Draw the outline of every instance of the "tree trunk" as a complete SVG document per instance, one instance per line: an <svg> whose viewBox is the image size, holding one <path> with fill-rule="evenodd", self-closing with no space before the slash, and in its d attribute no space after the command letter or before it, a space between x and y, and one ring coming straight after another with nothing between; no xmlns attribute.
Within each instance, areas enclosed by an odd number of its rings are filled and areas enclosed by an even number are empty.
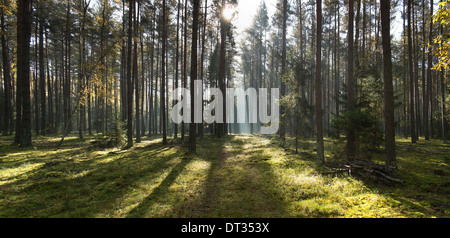
<svg viewBox="0 0 450 238"><path fill-rule="evenodd" d="M208 9L208 0L205 0L204 13L203 20L203 24L202 43L202 48L201 57L200 64L201 62L200 75L200 79L198 79L203 81L204 79L204 66L205 48L206 28L207 23ZM202 100L201 98L202 106L201 104L202 110L202 122L203 123L199 124L199 133L200 139L202 139L204 135L203 113L203 92L201 95Z"/></svg>
<svg viewBox="0 0 450 238"><path fill-rule="evenodd" d="M162 23L162 57L161 68L162 72L161 81L161 108L160 112L162 117L162 125L163 141L163 145L167 145L168 141L167 140L166 116L166 103L165 96L166 92L165 88L166 68L166 58L165 60L166 54L167 29L166 25L167 21L166 4L166 0L163 0L162 13L162 18L163 16Z"/></svg>
<svg viewBox="0 0 450 238"><path fill-rule="evenodd" d="M408 8L407 12L408 24L407 29L408 33L408 60L409 68L410 90L410 123L411 141L414 145L417 141L416 137L415 108L415 96L414 79L413 58L412 47L411 16L412 0L408 0Z"/></svg>
<svg viewBox="0 0 450 238"><path fill-rule="evenodd" d="M24 0L22 1L18 1L17 16L17 81L16 118L17 121L16 126L16 138L21 147L27 147L32 145L31 134L31 110L30 87L30 56L29 52L30 48L32 7L32 0Z"/></svg>
<svg viewBox="0 0 450 238"><path fill-rule="evenodd" d="M418 64L419 60L418 51L419 53L419 48L417 43L418 39L417 32L418 34L415 6L414 0L412 0L412 41L413 54L414 80L414 87L415 119L416 130L415 134L416 136L416 140L419 140L419 136L421 135L421 123L420 118L421 120L420 111L420 104L419 99L420 95L419 90L419 68Z"/></svg>
<svg viewBox="0 0 450 238"><path fill-rule="evenodd" d="M324 151L323 128L323 120L322 97L322 75L321 77L322 63L321 61L322 57L322 0L316 0L316 25L317 29L316 34L317 32L316 43L317 47L316 48L316 67L315 90L315 107L317 135L317 155L316 160L318 164L324 164Z"/></svg>
<svg viewBox="0 0 450 238"><path fill-rule="evenodd" d="M133 27L133 8L135 0L130 0L129 6L128 19L128 33L127 56L127 111L127 147L130 148L133 146L133 106L132 75L132 70L131 57L132 49Z"/></svg>
<svg viewBox="0 0 450 238"><path fill-rule="evenodd" d="M447 116L446 112L446 108L445 101L446 97L445 93L447 86L446 88L445 79L445 68L442 68L440 72L440 79L441 86L440 84L441 92L441 101L442 99L441 106L441 119L442 139L444 143L447 143L447 123L446 116ZM443 26L442 24L440 27L440 31L441 35L444 35ZM442 42L440 45L441 49L442 47Z"/></svg>
<svg viewBox="0 0 450 238"><path fill-rule="evenodd" d="M12 108L12 95L11 74L10 61L9 50L5 34L1 34L2 59L3 67L4 92L4 99L3 124L3 136L8 135L13 122L11 119L13 113ZM5 24L5 19L4 10L5 9L1 8L1 31L6 33Z"/></svg>
<svg viewBox="0 0 450 238"><path fill-rule="evenodd" d="M126 121L128 112L127 107L127 66L126 68L127 62L127 52L125 37L122 38L121 60L121 64L120 79L121 85L120 89L121 95L120 93L121 99L121 111L122 109L121 117L121 121L124 122ZM124 32L126 31L125 20L126 15L125 10L125 1L123 1L122 4L122 15L123 13L122 22L122 31Z"/></svg>
<svg viewBox="0 0 450 238"><path fill-rule="evenodd" d="M424 100L424 110L426 130L425 133L426 138L424 139L429 140L429 134L432 134L433 128L431 106L430 106L432 98L432 69L433 65L432 56L433 58L431 45L433 44L433 0L430 0L430 13L431 17L429 18L430 22L429 34L428 45L429 43L428 52L428 57L427 80L426 84L427 88L426 98ZM429 121L431 123L428 123L428 119ZM430 127L430 131L429 133L429 129ZM430 124L429 126L427 125Z"/></svg>
<svg viewBox="0 0 450 238"><path fill-rule="evenodd" d="M71 49L70 42L71 42L70 37L70 15L71 3L72 2L68 1L67 6L66 24L65 35L65 69L64 74L65 72L64 83L64 95L63 93L64 101L64 124L63 133L72 131L71 118L71 80L71 60L70 53Z"/></svg>
<svg viewBox="0 0 450 238"><path fill-rule="evenodd" d="M187 34L188 36L187 29L187 22L188 4L188 0L185 0L184 10L184 39L183 50L184 48L183 57L183 88L187 88ZM184 141L185 133L185 125L184 120L181 125L181 140ZM185 112L183 111L182 113L184 114Z"/></svg>
<svg viewBox="0 0 450 238"><path fill-rule="evenodd" d="M46 71L44 61L44 23L45 23L42 9L43 9L45 1L41 0L40 4L39 13L39 87L40 93L41 115L41 127L42 135L46 135Z"/></svg>
<svg viewBox="0 0 450 238"><path fill-rule="evenodd" d="M179 85L179 43L180 19L181 3L177 1L177 19L176 32L177 30L176 37L176 47L175 66L175 70L174 89L177 89ZM174 124L174 139L178 139L178 124ZM173 107L178 101L178 95L173 95Z"/></svg>
<svg viewBox="0 0 450 238"><path fill-rule="evenodd" d="M138 68L138 56L137 47L138 29L138 24L136 6L136 1L133 1L133 31L134 36L133 57L133 80L135 84L135 100L136 108L135 112L136 116L135 115L136 121L135 120L136 132L136 143L140 143L141 141L141 135L140 114L140 96L139 89Z"/></svg>
<svg viewBox="0 0 450 238"><path fill-rule="evenodd" d="M421 76L422 80L422 96L421 100L422 106L422 132L425 137L426 140L429 140L428 122L427 109L427 95L425 75L426 69L425 70L426 56L425 58L426 53L426 49L425 45L427 41L426 38L426 31L425 10L425 2L423 2L422 5L422 39L423 43L422 58L422 68L421 66L422 74Z"/></svg>
<svg viewBox="0 0 450 238"><path fill-rule="evenodd" d="M36 136L38 136L40 131L40 126L42 125L38 122L40 121L39 114L39 107L40 103L39 98L40 97L39 92L39 79L38 72L39 68L38 63L38 46L37 44L38 40L38 36L39 20L37 15L35 21L34 27L35 25L34 39L36 43L36 47L34 47L34 62L33 81L33 85L30 86L34 87L34 90L33 94L34 100L34 112L35 132ZM39 2L38 1L35 8L39 8Z"/></svg>
<svg viewBox="0 0 450 238"><path fill-rule="evenodd" d="M191 106L191 118L189 138L189 149L191 153L196 153L196 132L195 111L195 106L202 106L200 105L195 105L195 101L194 99L197 93L195 89L195 85L194 83L197 78L198 63L197 58L198 33L199 14L200 4L200 0L193 0L193 16L192 37L191 60L191 78L190 82Z"/></svg>
<svg viewBox="0 0 450 238"><path fill-rule="evenodd" d="M228 26L228 24L226 20L221 13L220 22L220 40L221 38L220 47L220 55L219 78L219 88L224 98L223 103L223 109L225 112L226 108L226 87L225 83L226 75L226 29ZM222 137L225 133L225 129L226 117L225 113L223 113L223 122L221 123L217 123L218 127L218 137ZM223 12L226 6L225 3L225 0L222 0L222 10Z"/></svg>
<svg viewBox="0 0 450 238"><path fill-rule="evenodd" d="M284 77L286 73L286 54L287 56L286 49L286 41L287 34L288 2L287 0L283 0L283 4L282 35L282 40L281 65L280 90L281 98L285 96L286 92L286 86L283 80ZM285 114L286 108L284 104L281 104L280 109L280 115L281 115L279 131L280 133L280 137L281 141L285 142L286 127L286 123L287 121L283 115Z"/></svg>
<svg viewBox="0 0 450 238"><path fill-rule="evenodd" d="M348 37L347 42L348 40L348 55L347 88L347 109L350 113L355 110L356 101L354 76L354 60L353 58L354 54L354 50L353 46L354 42L353 36L354 36L354 0L349 0L349 13L348 11L349 16ZM355 154L355 132L352 126L350 124L347 134L346 155L347 159L352 159Z"/></svg>
<svg viewBox="0 0 450 238"><path fill-rule="evenodd" d="M54 75L51 75L50 66L49 50L48 37L48 29L45 33L46 37L46 59L47 79L48 99L49 122L48 123L49 127L49 131L50 133L54 133L54 116L53 91L53 81Z"/></svg>
<svg viewBox="0 0 450 238"><path fill-rule="evenodd" d="M151 21L152 31L151 35L152 37L150 61L150 103L149 101L150 106L149 125L149 135L155 134L154 127L154 112L156 109L153 102L154 94L153 88L154 86L154 66L155 38L155 30L153 26L154 22L154 20Z"/></svg>
<svg viewBox="0 0 450 238"><path fill-rule="evenodd" d="M394 96L393 87L392 66L391 45L390 24L390 0L381 0L380 4L382 31L383 60L384 80L384 94L385 126L385 144L386 164L388 168L396 170L397 168L395 146L395 130L394 107Z"/></svg>

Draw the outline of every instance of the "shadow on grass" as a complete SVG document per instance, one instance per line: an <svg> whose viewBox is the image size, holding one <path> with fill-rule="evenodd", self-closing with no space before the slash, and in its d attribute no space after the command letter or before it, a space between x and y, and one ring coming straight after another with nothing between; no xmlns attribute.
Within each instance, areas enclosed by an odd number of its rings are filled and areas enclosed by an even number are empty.
<svg viewBox="0 0 450 238"><path fill-rule="evenodd" d="M8 181L0 186L0 217L83 217L114 216L116 210L121 210L117 202L123 197L135 191L139 181L153 181L159 177L161 172L173 166L173 159L181 157L181 152L176 150L168 152L168 148L158 145L151 144L149 149L141 148L132 149L119 154L104 153L103 155L91 156L90 153L94 150L87 142L82 146L77 143L78 149L56 153L50 157L46 156L46 152L53 152L53 147L46 151L41 150L42 155L32 159L32 151L26 151L27 155L18 162L8 162L8 167L13 168L25 163L44 163L42 165L18 175L8 177ZM0 171L4 170L6 163L2 163ZM65 146L71 146L70 141ZM78 158L80 153L85 155Z"/></svg>
<svg viewBox="0 0 450 238"><path fill-rule="evenodd" d="M197 155L188 155L183 145L172 143L167 146L162 146L159 139L152 141L145 141L128 150L110 152L92 147L89 142L70 138L62 149L58 150L47 144L48 138L36 142L37 152L32 148L24 149L6 145L0 140L2 153L6 156L0 156L0 217L145 217L244 218L248 217L267 218L293 216L291 203L300 203L299 209L311 208L308 202L322 201L342 203L342 199L328 200L329 194L337 194L325 187L333 178L326 178L320 185L322 190L315 192L316 187L305 187L304 191L311 197L295 194L302 191L296 184L285 186L278 176L286 171L295 176L308 170L304 178L320 173L321 168L315 165L314 145L302 150L299 155L293 153L293 149L275 148L271 151L271 147L279 147L268 138L248 135L230 136L223 138L206 137L197 147L198 151ZM399 143L399 164L407 182L406 186L390 188L371 183L364 183L367 188L375 193L399 202L407 217L415 212L427 215L448 216L449 169L446 159L450 148L440 144L435 151L433 144L419 144L411 149L408 143ZM331 210L316 209L307 213L300 211L297 215L328 217L338 215ZM205 166L198 170L194 164ZM350 193L358 197L360 192Z"/></svg>
<svg viewBox="0 0 450 238"><path fill-rule="evenodd" d="M270 181L276 180L271 167L266 162L272 158L263 152L266 147L257 145L253 146L252 140L257 140L257 137L234 136L230 135L225 138L219 139L215 139L217 144L211 145L218 149L216 157L209 157L205 154L211 164L206 181L203 185L203 195L196 201L190 204L190 214L184 214L184 216L199 218L242 218L255 217L259 218L268 217L281 217L285 212L283 202L278 198L276 189Z"/></svg>
<svg viewBox="0 0 450 238"><path fill-rule="evenodd" d="M149 216L147 213L154 204L160 197L165 195L165 194L180 174L190 161L190 159L184 159L175 166L170 173L150 195L136 207L131 210L127 215L127 218L141 218Z"/></svg>

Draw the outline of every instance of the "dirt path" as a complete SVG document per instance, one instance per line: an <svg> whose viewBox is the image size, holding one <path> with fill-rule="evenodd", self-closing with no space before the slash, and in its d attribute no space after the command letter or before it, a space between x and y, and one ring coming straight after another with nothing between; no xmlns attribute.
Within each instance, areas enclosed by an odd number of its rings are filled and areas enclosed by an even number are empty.
<svg viewBox="0 0 450 238"><path fill-rule="evenodd" d="M199 208L198 208L196 216L203 217L281 217L283 213L283 203L277 198L275 186L270 181L274 179L270 166L266 163L270 158L263 155L262 150L266 147L258 143L248 143L251 138L239 137L234 137L226 141L221 150L217 152L217 156L215 160L211 161L211 166L205 186L205 193Z"/></svg>

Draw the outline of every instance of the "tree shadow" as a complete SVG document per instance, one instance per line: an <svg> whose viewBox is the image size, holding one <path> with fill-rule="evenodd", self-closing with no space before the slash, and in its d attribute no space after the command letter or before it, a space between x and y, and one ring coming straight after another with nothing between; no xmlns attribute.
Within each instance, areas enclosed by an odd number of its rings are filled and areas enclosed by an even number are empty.
<svg viewBox="0 0 450 238"><path fill-rule="evenodd" d="M138 218L147 217L148 215L147 213L150 209L155 203L160 198L165 194L181 173L184 169L190 162L190 159L182 159L171 171L166 177L153 192L142 201L139 205L134 208L127 214L126 218Z"/></svg>
<svg viewBox="0 0 450 238"><path fill-rule="evenodd" d="M189 204L189 214L179 214L179 216L183 216L198 218L246 218L253 217L258 218L271 217L282 217L285 213L285 204L277 194L277 189L271 181L275 181L276 178L270 165L267 162L272 158L263 152L267 147L260 145L253 145L252 140L256 140L258 137L248 136L244 137L230 135L223 139L218 139L220 144L214 145L219 150L216 157L208 159L211 164L205 183L203 184L202 195L195 201Z"/></svg>
<svg viewBox="0 0 450 238"><path fill-rule="evenodd" d="M44 165L8 179L9 181L0 186L1 207L0 212L0 217L88 217L111 216L117 208L121 199L137 189L139 181L153 182L157 178L161 176L162 171L173 167L173 160L180 157L181 152L176 150L169 152L162 146L152 146L147 150L137 148L118 154L106 153L100 156L90 156L90 151L83 151L90 146L87 144L75 151L60 152L50 158L43 156L22 162L31 163L45 163ZM77 156L77 152L87 153L87 158L68 159ZM12 167L17 166L11 163Z"/></svg>

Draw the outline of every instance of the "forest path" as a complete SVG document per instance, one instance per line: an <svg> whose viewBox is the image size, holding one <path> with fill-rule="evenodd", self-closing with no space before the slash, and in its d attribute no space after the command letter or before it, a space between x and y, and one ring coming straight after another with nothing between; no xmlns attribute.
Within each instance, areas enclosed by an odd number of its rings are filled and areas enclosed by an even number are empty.
<svg viewBox="0 0 450 238"><path fill-rule="evenodd" d="M284 214L283 203L276 195L276 186L269 181L274 181L274 175L268 162L273 157L266 152L271 140L249 135L240 135L238 136L229 136L223 140L223 145L216 151L215 158L211 160L211 165L204 187L204 192L203 199L194 210L192 216L197 217L279 217Z"/></svg>

